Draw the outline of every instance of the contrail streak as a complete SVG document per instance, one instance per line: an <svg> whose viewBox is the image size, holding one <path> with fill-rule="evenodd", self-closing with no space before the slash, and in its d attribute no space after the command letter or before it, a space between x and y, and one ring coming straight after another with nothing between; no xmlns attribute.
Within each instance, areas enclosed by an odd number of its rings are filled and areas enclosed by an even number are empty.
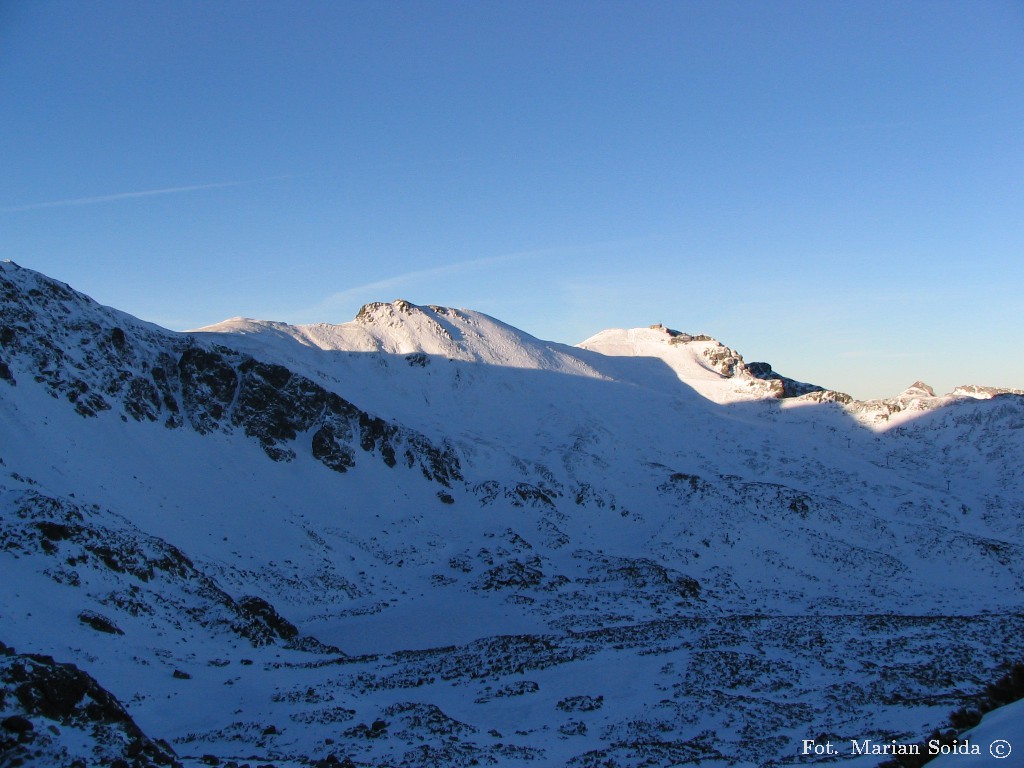
<svg viewBox="0 0 1024 768"><path fill-rule="evenodd" d="M313 316L318 318L349 301L354 299L365 300L366 295L411 285L423 280L460 272L478 269L494 265L538 258L575 255L597 248L612 246L621 246L636 243L638 238L595 242L569 246L558 246L519 251L461 261L407 272L350 288L331 294L315 305L293 314L300 316Z"/></svg>
<svg viewBox="0 0 1024 768"><path fill-rule="evenodd" d="M284 175L251 180L234 181L175 187L121 193L105 195L34 203L0 208L0 212L7 213L19 212L50 208L80 206L105 203L137 198L148 197L240 186L295 177L294 175Z"/></svg>

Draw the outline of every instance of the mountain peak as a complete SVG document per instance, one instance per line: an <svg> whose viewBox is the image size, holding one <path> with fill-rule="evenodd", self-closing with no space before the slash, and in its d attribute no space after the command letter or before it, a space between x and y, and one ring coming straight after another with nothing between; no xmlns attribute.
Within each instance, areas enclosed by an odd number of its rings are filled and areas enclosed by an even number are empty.
<svg viewBox="0 0 1024 768"><path fill-rule="evenodd" d="M580 343L578 347L613 357L651 357L661 359L678 378L706 398L721 403L737 400L789 398L825 391L823 387L794 380L776 373L770 364L763 362L747 363L741 354L709 335L682 332L659 323L643 328L606 330ZM842 399L849 397L838 393Z"/></svg>
<svg viewBox="0 0 1024 768"><path fill-rule="evenodd" d="M679 344L695 341L718 341L707 335L703 334L693 334L673 329L668 327L661 323L657 323L648 327L648 329L666 335L668 343Z"/></svg>
<svg viewBox="0 0 1024 768"><path fill-rule="evenodd" d="M407 300L399 298L391 302L371 302L363 305L356 314L355 321L362 323L371 323L380 318L398 315L405 315L410 316L418 312L422 313L424 308L414 304Z"/></svg>
<svg viewBox="0 0 1024 768"><path fill-rule="evenodd" d="M936 393L932 387L918 379L902 392L900 393L899 397L936 397Z"/></svg>

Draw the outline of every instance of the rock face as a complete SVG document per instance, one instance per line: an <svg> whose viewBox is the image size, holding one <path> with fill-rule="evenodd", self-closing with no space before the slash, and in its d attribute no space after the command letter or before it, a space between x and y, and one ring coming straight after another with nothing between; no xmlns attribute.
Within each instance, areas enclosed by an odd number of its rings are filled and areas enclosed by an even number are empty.
<svg viewBox="0 0 1024 768"><path fill-rule="evenodd" d="M780 397L798 397L814 393L822 393L826 391L823 387L794 380L774 372L770 364L761 362L746 364L746 371L753 377L761 380L778 382L781 386L781 392Z"/></svg>
<svg viewBox="0 0 1024 768"><path fill-rule="evenodd" d="M168 745L154 741L144 734L119 701L87 674L72 664L62 664L47 656L18 654L5 646L0 646L0 701L4 714L0 729L0 755L5 766L66 766L119 765L146 768L181 765Z"/></svg>
<svg viewBox="0 0 1024 768"><path fill-rule="evenodd" d="M343 472L355 465L358 448L392 466L400 461L445 487L461 479L458 457L449 448L432 444L424 436L376 418L314 382L279 365L263 363L225 348L200 344L195 337L171 334L100 306L62 284L7 266L0 274L0 332L5 360L21 363L28 374L54 397L66 398L80 415L89 417L114 409L137 421L161 421L171 430L188 425L200 434L240 431L257 442L274 461L292 461L297 454L293 444L303 435L302 449L335 471ZM8 367L7 383L16 383Z"/></svg>
<svg viewBox="0 0 1024 768"><path fill-rule="evenodd" d="M708 337L659 327L605 332L577 349L540 341L478 313L397 302L367 305L350 325L301 327L237 320L203 333L175 334L105 307L44 276L4 263L0 265L0 600L4 639L23 653L0 647L0 765L143 765L540 766L765 765L792 762L803 740L818 735L914 741L970 700L1008 658L1024 658L1023 396L976 386L940 397L920 381L893 399L857 403L841 393L794 381Z"/></svg>

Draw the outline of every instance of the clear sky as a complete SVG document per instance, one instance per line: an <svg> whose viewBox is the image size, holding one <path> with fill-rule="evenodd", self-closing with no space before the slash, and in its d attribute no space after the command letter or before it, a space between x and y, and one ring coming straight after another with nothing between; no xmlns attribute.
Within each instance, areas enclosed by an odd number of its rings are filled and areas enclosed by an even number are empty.
<svg viewBox="0 0 1024 768"><path fill-rule="evenodd" d="M574 344L605 328L662 324L708 334L787 375L868 397L894 394L919 377L944 392L961 383L1024 386L1024 2L923 2L602 2L473 0L466 2L128 2L0 3L0 256L61 279L101 301L176 330L196 327L239 315L292 322L347 322L365 301L398 299L478 309L542 338Z"/></svg>

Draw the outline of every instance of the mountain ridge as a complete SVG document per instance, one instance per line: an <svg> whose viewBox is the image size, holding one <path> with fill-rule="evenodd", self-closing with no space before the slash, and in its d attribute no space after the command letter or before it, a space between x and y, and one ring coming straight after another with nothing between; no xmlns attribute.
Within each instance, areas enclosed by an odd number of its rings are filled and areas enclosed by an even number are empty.
<svg viewBox="0 0 1024 768"><path fill-rule="evenodd" d="M460 360L516 367L539 367L601 377L603 373L590 369L583 360L561 365L550 361L550 355L576 355L581 350L601 351L607 357L615 349L631 345L634 351L626 356L641 356L641 348L650 356L660 357L657 341L671 346L693 345L705 354L684 372L700 378L702 370L715 373L722 379L737 378L749 387L727 393L752 397L798 398L809 394L811 402L837 402L841 404L891 403L908 399L909 391L919 385L923 388L920 394L935 399L933 406L957 397L989 397L1001 394L1024 394L1024 389L1000 388L981 385L961 385L943 396L921 381L892 397L859 401L844 392L793 380L774 371L768 362L747 363L739 353L708 334L689 334L657 324L645 328L606 329L572 347L560 343L543 341L477 311L430 305L419 306L401 298L390 302L372 302L361 307L354 320L338 325L323 323L300 325L236 317L189 332L240 335L259 333L285 336L326 351L438 355ZM483 333L474 334L477 345L466 345L466 333L447 321L451 319L486 326ZM410 334L410 323L402 320L418 316L427 321ZM526 354L507 354L516 349L528 348ZM501 332L487 334L487 325ZM392 332L399 327L405 334ZM758 380L768 385L757 387ZM729 402L727 395L719 401Z"/></svg>
<svg viewBox="0 0 1024 768"><path fill-rule="evenodd" d="M229 332L173 333L107 308L46 277L0 264L0 360L10 375L0 382L0 557L9 583L0 598L6 644L76 665L119 699L144 733L167 740L181 761L262 759L280 766L310 765L332 754L360 765L634 765L698 759L746 765L785 764L803 739L825 732L882 738L924 733L1022 646L1024 573L1023 482L1014 459L1024 453L1024 398L1013 394L933 398L922 386L891 403L818 403L822 390L779 399L779 382L716 341L653 328L614 332L592 345L629 345L658 355L615 355L543 342L475 312L374 304L358 325L396 324L363 349L323 349L280 324L237 325ZM2 714L47 727L47 717L6 696ZM512 365L482 363L476 355L493 335L506 345L489 354ZM81 757L108 753L85 729ZM410 334L409 319L429 329L430 352ZM326 327L319 342L339 346L344 336Z"/></svg>

